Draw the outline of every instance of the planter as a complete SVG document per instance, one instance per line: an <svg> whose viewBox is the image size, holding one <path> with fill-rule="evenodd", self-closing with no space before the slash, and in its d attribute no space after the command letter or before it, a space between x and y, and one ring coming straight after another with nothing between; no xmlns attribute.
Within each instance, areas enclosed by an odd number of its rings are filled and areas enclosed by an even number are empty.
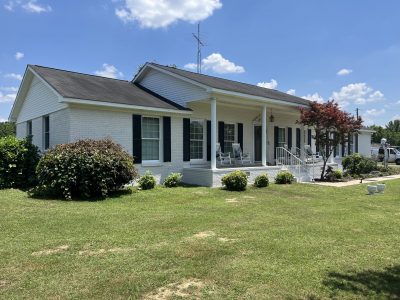
<svg viewBox="0 0 400 300"><path fill-rule="evenodd" d="M379 193L383 193L385 189L385 184L377 184L377 190Z"/></svg>
<svg viewBox="0 0 400 300"><path fill-rule="evenodd" d="M369 194L372 195L377 192L377 186L373 185L368 185L367 188Z"/></svg>

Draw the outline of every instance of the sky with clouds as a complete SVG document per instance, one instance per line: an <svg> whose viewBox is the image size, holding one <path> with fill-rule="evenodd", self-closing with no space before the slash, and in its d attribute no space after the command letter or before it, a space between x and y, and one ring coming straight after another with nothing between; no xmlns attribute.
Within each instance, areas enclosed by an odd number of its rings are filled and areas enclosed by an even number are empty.
<svg viewBox="0 0 400 300"><path fill-rule="evenodd" d="M93 1L65 0L0 0L0 122L7 119L27 64L34 64L129 80L146 61L168 64L195 71L197 46L192 35L197 29L196 23L201 21L203 48L202 71L207 74L258 85L317 101L337 100L344 109L353 113L358 107L367 125L376 124L382 125L395 118L400 118L400 17L400 0L386 0L382 2L374 0L353 1L343 0L330 1L310 0L305 1L291 0L235 0L103 0Z"/></svg>

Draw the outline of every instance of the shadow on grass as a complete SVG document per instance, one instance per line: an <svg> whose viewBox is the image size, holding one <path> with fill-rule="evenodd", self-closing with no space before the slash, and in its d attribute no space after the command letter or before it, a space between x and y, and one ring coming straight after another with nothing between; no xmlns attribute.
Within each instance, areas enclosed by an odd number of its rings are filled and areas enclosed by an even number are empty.
<svg viewBox="0 0 400 300"><path fill-rule="evenodd" d="M109 192L108 196L106 197L94 197L88 198L80 197L82 198L75 197L70 200L68 200L64 198L59 196L45 195L35 195L29 194L29 198L31 199L38 200L50 200L69 201L73 201L80 202L84 201L89 202L94 202L107 200L111 200L135 193L138 190L135 188L126 188L121 190L113 191Z"/></svg>
<svg viewBox="0 0 400 300"><path fill-rule="evenodd" d="M337 296L340 292L347 294L353 294L354 296L365 297L373 297L395 299L400 299L400 266L395 266L386 268L382 271L369 270L357 273L354 272L345 274L341 273L332 272L328 274L328 278L323 282L331 291L333 297Z"/></svg>

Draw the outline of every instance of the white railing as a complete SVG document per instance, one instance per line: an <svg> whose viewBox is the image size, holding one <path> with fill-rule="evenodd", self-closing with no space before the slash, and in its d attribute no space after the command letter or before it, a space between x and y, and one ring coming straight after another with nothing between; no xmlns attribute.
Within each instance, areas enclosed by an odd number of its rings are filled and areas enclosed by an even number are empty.
<svg viewBox="0 0 400 300"><path fill-rule="evenodd" d="M295 147L295 148L292 148L292 152L283 147L278 147L275 149L276 153L276 164L282 166L290 166L291 170L295 171L296 175L300 180L301 174L305 173L314 181L314 175L310 173L309 167L311 163L307 163L296 155L298 152L302 156L301 150ZM312 169L314 174L314 161L311 156ZM293 151L297 149L296 148L300 151Z"/></svg>

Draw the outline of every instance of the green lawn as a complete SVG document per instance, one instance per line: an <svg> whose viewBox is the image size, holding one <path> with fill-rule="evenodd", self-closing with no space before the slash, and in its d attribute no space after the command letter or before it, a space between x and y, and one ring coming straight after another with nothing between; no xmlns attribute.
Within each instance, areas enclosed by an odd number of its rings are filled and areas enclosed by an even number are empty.
<svg viewBox="0 0 400 300"><path fill-rule="evenodd" d="M366 196L366 185L341 188L335 188L301 184L282 186L273 185L265 189L251 189L242 193L206 188L188 188L166 189L128 193L99 202L82 202L29 199L24 192L16 190L0 190L0 299L29 298L131 298L178 299L182 297L211 299L320 298L400 298L400 180L387 181L387 191L384 195Z"/></svg>

